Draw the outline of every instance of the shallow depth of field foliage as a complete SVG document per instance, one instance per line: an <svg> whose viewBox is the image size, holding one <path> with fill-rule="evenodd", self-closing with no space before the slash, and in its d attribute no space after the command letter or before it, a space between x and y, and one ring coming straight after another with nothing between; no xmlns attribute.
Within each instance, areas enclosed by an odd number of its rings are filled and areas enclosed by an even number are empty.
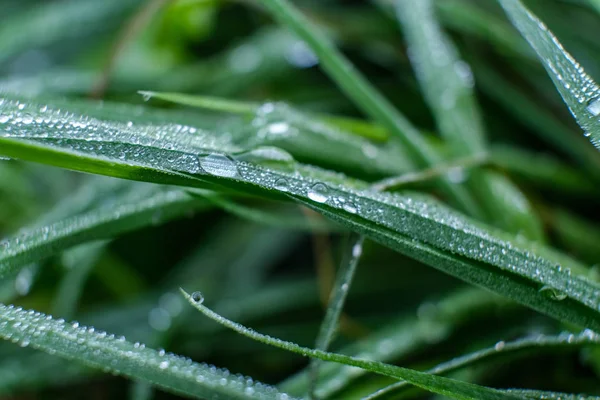
<svg viewBox="0 0 600 400"><path fill-rule="evenodd" d="M600 107L600 0L0 0L0 399L8 399L338 399L600 399Z"/></svg>

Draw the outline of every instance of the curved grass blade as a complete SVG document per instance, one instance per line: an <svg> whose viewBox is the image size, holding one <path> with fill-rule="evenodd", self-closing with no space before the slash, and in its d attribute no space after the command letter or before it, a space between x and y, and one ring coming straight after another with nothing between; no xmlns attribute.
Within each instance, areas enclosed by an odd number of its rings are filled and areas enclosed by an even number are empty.
<svg viewBox="0 0 600 400"><path fill-rule="evenodd" d="M259 383L249 384L246 377L230 375L228 371L204 364L197 364L183 357L147 348L142 344L127 342L123 337L117 338L104 332L97 331L92 327L81 326L77 323L69 324L37 312L24 310L10 306L0 305L0 337L25 347L30 346L57 356L79 362L88 366L132 378L146 381L172 392L198 398L235 399L251 399L260 398L278 400L290 397L279 392L274 388Z"/></svg>
<svg viewBox="0 0 600 400"><path fill-rule="evenodd" d="M280 23L286 26L306 42L319 59L320 65L337 84L365 113L378 122L391 134L399 138L417 165L424 167L432 166L440 162L441 158L435 149L430 146L408 120L367 81L336 48L330 40L325 36L287 0L262 0L261 2ZM479 207L470 194L464 187L453 184L446 176L438 180L440 185L446 193L463 212L475 216L482 216Z"/></svg>
<svg viewBox="0 0 600 400"><path fill-rule="evenodd" d="M353 366L398 379L404 379L428 391L459 399L470 399L477 400L484 398L491 400L516 399L522 399L522 397L503 394L497 390L445 378L437 377L405 368L390 365L317 350L302 347L294 343L272 338L252 330L232 321L226 319L213 311L202 305L203 299L200 294L190 295L181 289L182 293L191 305L206 316L218 323L254 340L305 356L325 361L331 361Z"/></svg>
<svg viewBox="0 0 600 400"><path fill-rule="evenodd" d="M183 93L143 91L138 91L146 99L154 98L178 104L217 111L239 114L250 116L254 115L261 107L261 103L245 102L217 97L212 97L196 95L191 95ZM326 114L315 114L316 117L332 125L342 128L346 128L347 132L370 139L384 142L389 138L389 134L382 128L366 122L352 118L342 117Z"/></svg>
<svg viewBox="0 0 600 400"><path fill-rule="evenodd" d="M143 192L119 204L96 208L60 221L25 231L13 237L0 242L0 275L6 275L31 262L45 258L69 247L89 241L108 238L121 233L156 223L158 216L162 222L178 217L205 205L184 192L176 189L165 190L159 187L159 190L154 189L149 192Z"/></svg>
<svg viewBox="0 0 600 400"><path fill-rule="evenodd" d="M418 317L412 313L408 316L404 315L381 329L373 332L367 337L341 348L339 353L346 354L375 361L388 362L395 362L410 354L428 346L441 343L461 328L481 315L488 314L491 310L502 309L510 313L516 309L515 305L494 294L474 288L468 287L449 294L439 301L429 301L422 303L422 311ZM348 384L364 375L366 371L337 364L326 364L322 366L316 393L319 398L330 398L334 396ZM304 391L308 374L305 370L287 379L278 385L282 390L290 394L299 395Z"/></svg>
<svg viewBox="0 0 600 400"><path fill-rule="evenodd" d="M235 158L241 149L207 131L200 131L190 126L171 127L162 125L134 125L81 117L75 114L58 114L47 107L42 114L37 104L26 104L21 108L11 102L9 123L0 125L0 154L83 171L164 183L175 183L191 187L213 187L225 192L238 190L274 199L290 197L320 212L334 220L383 244L461 279L496 292L553 317L596 330L600 327L600 286L587 278L587 268L567 257L541 246L519 240L471 220L424 196L413 194L402 195L375 192L364 182L298 163L269 164L245 162Z"/></svg>
<svg viewBox="0 0 600 400"><path fill-rule="evenodd" d="M555 336L539 335L538 337L526 338L508 342L500 341L490 348L483 349L478 351L455 358L426 371L427 373L436 374L445 374L471 365L480 362L486 361L496 356L509 355L520 352L524 352L537 349L545 351L557 348L579 348L589 346L600 346L600 335L590 330L586 330L578 334L565 333ZM411 386L406 382L398 382L376 392L363 400L372 400L384 398L388 396L398 396L402 390Z"/></svg>
<svg viewBox="0 0 600 400"><path fill-rule="evenodd" d="M583 137L575 135L573 131L551 112L540 106L535 99L527 96L517 87L484 62L472 56L469 61L477 77L478 86L489 96L510 112L522 123L531 128L533 133L537 134L539 138L552 146L562 154L566 155L571 159L597 176L597 172L600 168L600 158L595 150Z"/></svg>
<svg viewBox="0 0 600 400"><path fill-rule="evenodd" d="M410 57L415 71L428 103L434 114L439 130L449 144L455 157L480 157L486 150L485 134L481 116L473 91L474 83L470 66L459 58L458 52L451 40L445 34L437 22L432 0L413 1L409 0L396 0L395 5L398 18L402 23L410 52ZM485 210L487 220L510 232L521 233L534 240L543 240L543 233L540 222L527 199L511 181L497 174L472 169L467 184ZM458 170L459 174L467 175L467 171Z"/></svg>
<svg viewBox="0 0 600 400"><path fill-rule="evenodd" d="M600 87L585 71L581 65L565 50L558 40L546 26L529 10L518 0L498 0L511 20L534 49L574 117L595 146L600 148Z"/></svg>
<svg viewBox="0 0 600 400"><path fill-rule="evenodd" d="M300 160L338 168L347 168L364 174L381 176L394 175L413 169L413 165L397 146L392 144L378 145L349 133L357 130L363 134L368 131L371 137L382 130L360 121L321 114L306 113L282 103L256 103L233 101L220 98L197 96L173 93L140 92L145 95L184 105L235 114L239 114L243 116L232 131L236 143L244 147L261 145L268 146L276 146L289 152ZM248 125L252 126L251 132L247 130ZM331 162L332 158L336 161L335 166ZM344 130L348 126L349 131Z"/></svg>
<svg viewBox="0 0 600 400"><path fill-rule="evenodd" d="M316 349L322 351L327 351L333 340L339 325L340 316L353 280L362 252L364 240L364 236L358 236L353 234L348 239L348 247L340 268L337 274L336 281L331 292L324 320L323 319L315 345ZM310 397L314 397L317 382L319 374L320 361L313 360L311 364L311 382L309 390Z"/></svg>

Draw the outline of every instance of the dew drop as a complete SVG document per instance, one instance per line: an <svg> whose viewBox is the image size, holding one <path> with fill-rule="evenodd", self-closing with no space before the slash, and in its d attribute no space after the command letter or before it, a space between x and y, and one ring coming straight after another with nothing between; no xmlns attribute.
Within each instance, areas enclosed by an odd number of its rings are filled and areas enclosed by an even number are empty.
<svg viewBox="0 0 600 400"><path fill-rule="evenodd" d="M167 369L169 365L169 362L168 361L164 361L159 364L159 368L162 370Z"/></svg>
<svg viewBox="0 0 600 400"><path fill-rule="evenodd" d="M329 199L328 190L327 186L322 183L317 183L311 187L307 194L308 198L316 202L321 203L325 203Z"/></svg>
<svg viewBox="0 0 600 400"><path fill-rule="evenodd" d="M354 204L350 202L347 202L343 204L342 208L347 212L352 214L356 214L357 212L357 208Z"/></svg>
<svg viewBox="0 0 600 400"><path fill-rule="evenodd" d="M277 179L274 184L274 188L282 192L286 192L289 191L289 185L288 181L284 178L279 178L281 179Z"/></svg>
<svg viewBox="0 0 600 400"><path fill-rule="evenodd" d="M589 102L586 108L588 112L589 112L595 117L599 116L600 114L600 97L597 97Z"/></svg>
<svg viewBox="0 0 600 400"><path fill-rule="evenodd" d="M286 60L295 67L300 68L309 68L315 66L319 62L318 58L312 50L302 41L297 41L289 48L285 55Z"/></svg>
<svg viewBox="0 0 600 400"><path fill-rule="evenodd" d="M448 170L447 175L448 179L453 183L462 183L465 181L467 177L464 169L459 167L453 167Z"/></svg>
<svg viewBox="0 0 600 400"><path fill-rule="evenodd" d="M500 341L495 344L494 348L496 351L500 351L504 349L505 345L505 343L504 341Z"/></svg>
<svg viewBox="0 0 600 400"><path fill-rule="evenodd" d="M0 114L0 124L4 124L8 122L10 120L10 116L6 114Z"/></svg>
<svg viewBox="0 0 600 400"><path fill-rule="evenodd" d="M210 154L199 156L199 161L202 168L208 173L212 175L223 177L229 177L229 178L237 176L238 173L237 168L233 160L224 155L220 154Z"/></svg>
<svg viewBox="0 0 600 400"><path fill-rule="evenodd" d="M195 303L202 304L204 300L204 298L201 292L194 292L193 294L192 292L191 298Z"/></svg>

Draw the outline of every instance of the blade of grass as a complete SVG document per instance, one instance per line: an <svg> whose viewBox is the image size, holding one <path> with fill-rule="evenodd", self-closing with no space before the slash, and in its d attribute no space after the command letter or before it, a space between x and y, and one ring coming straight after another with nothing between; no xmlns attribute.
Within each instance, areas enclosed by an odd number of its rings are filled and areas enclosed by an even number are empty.
<svg viewBox="0 0 600 400"><path fill-rule="evenodd" d="M154 224L158 212L162 221L166 221L186 214L191 210L207 206L198 200L179 190L160 190L147 197L135 197L121 203L116 206L102 207L47 225L32 229L0 242L0 275L10 274L25 264L45 258L71 246L93 240L109 238L117 234Z"/></svg>
<svg viewBox="0 0 600 400"><path fill-rule="evenodd" d="M181 289L181 292L190 304L207 317L222 325L240 334L257 341L308 357L314 358L325 361L332 361L365 369L369 371L399 379L404 379L428 391L448 396L457 399L469 399L478 400L485 398L490 400L497 399L522 399L522 397L503 394L497 390L427 374L404 368L332 353L302 347L294 343L273 338L259 333L227 319L214 312L202 304L204 299L197 293L190 295Z"/></svg>
<svg viewBox="0 0 600 400"><path fill-rule="evenodd" d="M587 74L583 68L563 47L559 41L545 25L529 10L518 0L498 0L513 23L534 49L574 117L595 146L600 148L600 88L592 78Z"/></svg>
<svg viewBox="0 0 600 400"><path fill-rule="evenodd" d="M411 312L387 323L385 327L374 331L367 337L341 348L339 353L351 355L375 361L395 362L426 347L442 343L455 333L480 317L498 309L510 313L516 309L516 305L488 292L469 287L460 289L444 296L441 300L423 302L418 309L423 310L416 315ZM320 370L320 378L316 393L319 398L332 398L345 386L364 375L366 371L336 364L325 364ZM301 395L305 387L308 373L306 369L277 385L284 391L294 395Z"/></svg>
<svg viewBox="0 0 600 400"><path fill-rule="evenodd" d="M474 82L470 66L461 59L455 46L439 25L434 14L434 6L431 0L412 1L408 0L395 0L396 14L402 25L410 52L410 58L426 99L435 117L439 131L445 138L455 157L478 157L485 152L487 147L482 119L473 91ZM540 221L527 199L511 181L497 174L472 169L466 184L476 196L486 213L487 220L508 231L523 234L534 240L543 241L543 232Z"/></svg>
<svg viewBox="0 0 600 400"><path fill-rule="evenodd" d="M228 371L202 364L197 364L186 358L147 348L143 345L128 342L123 338L117 338L104 332L97 331L92 327L80 326L76 323L69 324L37 312L24 310L10 306L0 305L0 337L17 343L23 347L30 346L57 356L79 362L91 367L104 369L113 373L150 382L169 391L197 398L242 399L252 399L258 396L275 400L281 399L280 393L274 388L260 383L248 384L245 377L231 376Z"/></svg>
<svg viewBox="0 0 600 400"><path fill-rule="evenodd" d="M329 39L324 35L287 0L262 0L261 2L280 23L286 26L304 40L320 60L320 65L337 84L365 113L378 122L391 134L396 135L404 144L419 166L426 167L437 164L442 160L434 149L430 147L421 135L402 114L397 111L351 64L337 49ZM467 213L476 216L481 216L478 206L465 189L452 183L448 178L444 177L438 181L444 190L454 200L455 205Z"/></svg>
<svg viewBox="0 0 600 400"><path fill-rule="evenodd" d="M364 236L351 235L348 239L348 245L334 284L330 296L326 311L326 315L322 322L315 345L316 349L324 352L327 351L333 340L340 323L340 318L345 301L349 291L362 253L362 249L364 240ZM309 389L309 395L315 399L315 390L319 373L320 362L314 359L311 364L311 383Z"/></svg>
<svg viewBox="0 0 600 400"><path fill-rule="evenodd" d="M525 352L538 349L545 351L560 348L573 348L577 349L587 346L600 346L600 336L591 330L586 330L578 334L565 333L555 336L540 335L536 337L519 339L514 341L507 342L501 341L497 343L492 347L484 349L458 357L438 365L426 371L432 374L445 374L471 365L477 363L487 361L491 358L504 355L511 355L514 353ZM380 399L389 396L398 396L402 391L411 386L406 382L398 382L382 389L363 399L368 400Z"/></svg>
<svg viewBox="0 0 600 400"><path fill-rule="evenodd" d="M0 131L0 154L81 170L161 183L176 183L190 187L213 187L224 193L240 190L273 199L291 198L374 240L461 279L501 294L555 318L596 330L600 323L597 317L600 308L599 285L588 278L588 269L577 262L552 250L491 229L445 207L428 197L415 194L400 195L374 192L367 183L330 172L298 163L268 166L240 161L233 158L240 149L206 131L192 135L190 126L170 130L161 125L130 126L126 123L87 118L83 119L76 114L57 117L55 110L45 109L40 123L39 105L30 102L21 109L14 103L6 103L13 121L26 118L26 123L8 124L8 131ZM58 122L76 126L71 130L57 129L53 124ZM83 120L88 130L78 128Z"/></svg>

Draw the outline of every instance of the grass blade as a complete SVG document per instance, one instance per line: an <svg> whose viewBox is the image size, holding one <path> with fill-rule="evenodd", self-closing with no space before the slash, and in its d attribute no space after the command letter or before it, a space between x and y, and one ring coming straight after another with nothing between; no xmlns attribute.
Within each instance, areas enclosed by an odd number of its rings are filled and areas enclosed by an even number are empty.
<svg viewBox="0 0 600 400"><path fill-rule="evenodd" d="M563 47L558 40L546 26L529 10L518 0L499 0L511 20L534 49L574 117L595 146L600 148L600 88L594 80L587 74L583 68Z"/></svg>
<svg viewBox="0 0 600 400"><path fill-rule="evenodd" d="M302 347L295 344L261 334L232 321L226 319L203 305L203 297L197 293L190 295L181 289L185 297L191 305L206 316L218 323L254 340L305 356L325 361L332 361L365 369L369 371L400 379L404 379L426 390L458 399L468 399L479 400L483 397L490 400L499 399L497 400L521 399L522 397L503 394L500 391L449 379L437 377L412 370L381 363L351 357Z"/></svg>
<svg viewBox="0 0 600 400"><path fill-rule="evenodd" d="M147 348L143 345L128 342L123 338L117 338L104 332L96 332L94 328L65 323L64 320L55 320L43 314L10 306L0 305L0 337L17 343L23 347L30 346L61 357L77 361L94 368L99 368L121 375L150 382L172 392L197 398L240 399L253 399L259 397L276 400L283 398L276 389L259 383L249 385L243 376L230 376L228 371L215 368L205 364L197 364L186 358Z"/></svg>
<svg viewBox="0 0 600 400"><path fill-rule="evenodd" d="M345 93L372 118L377 121L390 133L397 136L403 143L410 154L416 157L416 163L422 167L432 166L439 163L441 159L437 153L403 115L398 112L350 63L319 30L286 0L262 0L262 3L281 24L286 26L302 38L319 58L321 66ZM440 184L448 195L452 197L456 206L461 208L466 213L477 216L481 215L479 208L468 192L462 187L452 184L448 178L444 177L440 179Z"/></svg>
<svg viewBox="0 0 600 400"><path fill-rule="evenodd" d="M315 345L315 349L326 352L333 340L339 325L340 316L353 280L362 252L364 237L353 235L348 240L349 245L336 277L336 281L331 292L324 320L322 322ZM309 394L313 397L317 382L319 371L320 362L314 360L311 364L311 382Z"/></svg>
<svg viewBox="0 0 600 400"><path fill-rule="evenodd" d="M445 137L455 157L480 157L486 150L485 134L481 116L473 91L474 83L470 66L459 58L458 52L451 40L445 34L437 22L432 1L428 0L415 1L407 0L396 0L395 4L398 18L402 24L410 52L410 57L426 99L435 117L439 131ZM474 169L467 184L485 210L488 220L510 232L521 233L534 240L544 240L540 222L527 199L511 181L497 174L484 172Z"/></svg>
<svg viewBox="0 0 600 400"><path fill-rule="evenodd" d="M599 329L600 292L598 284L589 280L587 268L567 257L545 247L522 241L473 221L445 207L428 197L414 194L400 195L372 191L367 183L313 167L286 161L283 165L245 162L235 158L240 149L209 131L190 133L194 127L186 126L175 129L158 125L130 126L126 123L80 117L73 113L65 117L48 108L41 115L39 105L29 103L22 109L11 103L12 120L26 119L26 123L2 125L10 129L0 132L0 154L91 172L161 183L176 183L190 187L211 187L225 193L240 190L273 199L291 198L374 240L461 279L496 292L553 317L592 329ZM57 122L69 124L73 129L64 130L54 127ZM82 129L77 125L84 122L87 129ZM15 244L10 252L19 253Z"/></svg>
<svg viewBox="0 0 600 400"><path fill-rule="evenodd" d="M509 342L500 341L490 348L484 349L455 358L426 371L432 374L445 374L470 365L487 360L496 356L528 351L535 349L547 350L557 348L579 348L587 346L600 346L600 336L591 330L586 330L579 334L563 333L557 336L553 336L541 335L537 337L521 339ZM372 400L384 398L388 396L398 396L399 392L411 386L406 382L398 382L380 390L367 397L365 400Z"/></svg>
<svg viewBox="0 0 600 400"><path fill-rule="evenodd" d="M411 312L407 315L402 316L381 329L373 332L366 338L359 340L340 349L338 353L352 355L371 360L390 363L395 362L425 347L442 343L479 316L488 314L492 310L500 308L507 311L509 315L516 308L500 297L474 288L463 288L444 296L440 301L427 301L422 303L423 309L428 311L417 317ZM319 398L330 398L334 396L345 386L364 375L367 371L358 371L354 368L335 364L325 364L320 370L321 374L316 393ZM308 373L305 369L278 385L285 392L296 395L303 393Z"/></svg>
<svg viewBox="0 0 600 400"><path fill-rule="evenodd" d="M158 214L163 222L180 216L198 207L203 207L202 203L180 190L175 189L165 190L154 190L143 192L115 206L101 207L51 224L31 229L0 242L0 275L6 275L31 262L40 260L72 246L89 241L108 238L119 233L129 231L155 223Z"/></svg>

